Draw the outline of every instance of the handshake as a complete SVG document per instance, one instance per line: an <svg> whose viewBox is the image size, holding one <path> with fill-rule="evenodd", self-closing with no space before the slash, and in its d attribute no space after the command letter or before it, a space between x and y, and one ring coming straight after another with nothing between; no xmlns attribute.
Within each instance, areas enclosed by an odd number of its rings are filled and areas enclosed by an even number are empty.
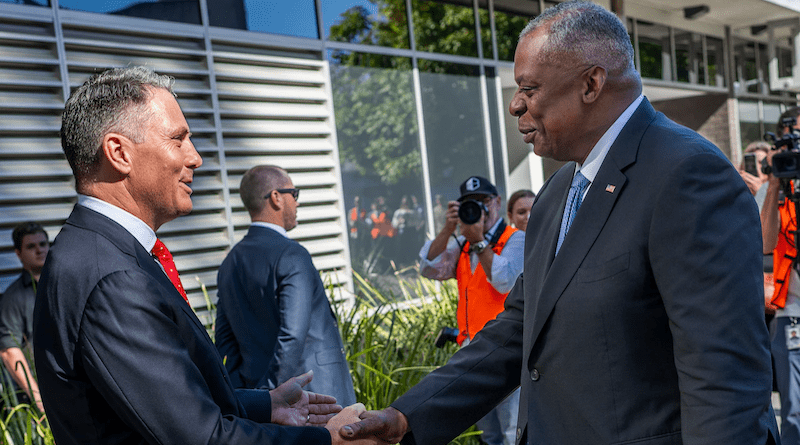
<svg viewBox="0 0 800 445"><path fill-rule="evenodd" d="M400 441L408 429L407 420L403 414L391 407L380 411L367 411L362 403L357 403L343 409L335 403L335 397L305 391L301 389L313 379L313 371L290 379L270 392L272 407L272 423L291 426L323 426L331 433L332 445L396 444Z"/></svg>

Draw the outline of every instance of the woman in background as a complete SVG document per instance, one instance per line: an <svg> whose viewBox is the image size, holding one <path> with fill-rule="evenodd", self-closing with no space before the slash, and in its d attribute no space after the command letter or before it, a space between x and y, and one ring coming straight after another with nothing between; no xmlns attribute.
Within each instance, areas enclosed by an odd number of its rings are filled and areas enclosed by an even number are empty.
<svg viewBox="0 0 800 445"><path fill-rule="evenodd" d="M531 209L535 196L535 194L530 190L523 189L513 193L508 200L507 211L509 224L523 231L526 230Z"/></svg>

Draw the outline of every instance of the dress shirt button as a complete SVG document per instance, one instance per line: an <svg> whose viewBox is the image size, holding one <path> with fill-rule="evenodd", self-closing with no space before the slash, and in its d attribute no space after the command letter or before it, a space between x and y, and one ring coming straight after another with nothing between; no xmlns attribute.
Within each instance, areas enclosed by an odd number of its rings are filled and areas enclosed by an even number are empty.
<svg viewBox="0 0 800 445"><path fill-rule="evenodd" d="M531 373L531 380L534 381L538 381L540 378L540 372L536 369L534 368Z"/></svg>

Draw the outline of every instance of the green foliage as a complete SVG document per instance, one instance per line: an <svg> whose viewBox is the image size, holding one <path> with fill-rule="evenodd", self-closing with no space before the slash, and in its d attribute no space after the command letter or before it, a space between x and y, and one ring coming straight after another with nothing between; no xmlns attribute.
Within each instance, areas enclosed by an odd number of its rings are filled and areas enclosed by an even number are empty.
<svg viewBox="0 0 800 445"><path fill-rule="evenodd" d="M333 91L340 153L343 160L355 166L360 175L374 174L386 185L393 185L408 177L417 178L421 176L421 157L418 147L418 134L412 85L411 74L405 70L363 68L339 66L332 70ZM356 63L360 54L350 54L350 62ZM366 57L363 63L370 64L375 62Z"/></svg>
<svg viewBox="0 0 800 445"><path fill-rule="evenodd" d="M32 403L26 403L22 402L10 375L4 369L0 371L0 384L3 388L0 392L0 404L3 408L0 412L0 443L12 445L54 445L54 439L45 415ZM26 358L34 375L33 361L26 347ZM35 378L35 375L30 377L25 378Z"/></svg>
<svg viewBox="0 0 800 445"><path fill-rule="evenodd" d="M434 346L434 340L442 326L456 326L457 288L453 280L440 284L422 277L413 282L400 279L401 298L391 298L356 273L358 300L353 307L346 309L339 304L335 306L350 367L357 399L369 409L383 409L417 383L431 371L446 363L458 348L453 342L440 349ZM474 427L454 440L453 444L467 445L478 444ZM425 295L425 298L409 303L408 299L415 295Z"/></svg>

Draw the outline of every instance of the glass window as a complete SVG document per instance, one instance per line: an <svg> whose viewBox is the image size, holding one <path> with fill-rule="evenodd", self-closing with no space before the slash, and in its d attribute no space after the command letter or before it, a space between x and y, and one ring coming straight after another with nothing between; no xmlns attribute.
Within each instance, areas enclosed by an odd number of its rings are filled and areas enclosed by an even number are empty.
<svg viewBox="0 0 800 445"><path fill-rule="evenodd" d="M417 50L438 53L477 57L477 41L475 33L475 23L473 9L466 5L429 0L412 0L412 14L414 22L414 34Z"/></svg>
<svg viewBox="0 0 800 445"><path fill-rule="evenodd" d="M705 84L705 77L706 69L703 60L703 39L702 35L680 31L675 33L676 80L682 82L686 82L696 84Z"/></svg>
<svg viewBox="0 0 800 445"><path fill-rule="evenodd" d="M491 34L491 24L489 18L489 12L486 5L486 0L479 1L479 16L481 31L481 44L484 58L489 59L494 59Z"/></svg>
<svg viewBox="0 0 800 445"><path fill-rule="evenodd" d="M711 37L706 37L706 51L708 67L709 85L716 86L725 86L725 74L723 48L723 43L722 39Z"/></svg>
<svg viewBox="0 0 800 445"><path fill-rule="evenodd" d="M504 0L496 0L494 3L494 13L498 51L498 60L513 61L514 54L520 33L528 23L528 22L539 14L539 4L538 0L518 0L514 1ZM481 18L483 28L483 15Z"/></svg>
<svg viewBox="0 0 800 445"><path fill-rule="evenodd" d="M482 111L480 92L480 79L477 67L471 66L419 60L422 103L428 159L430 174L431 196L441 195L444 202L455 199L459 196L459 185L471 175L479 175L490 179L487 158L486 139L484 133L484 117Z"/></svg>
<svg viewBox="0 0 800 445"><path fill-rule="evenodd" d="M214 26L269 33L301 37L319 38L314 0L295 0L289 1L279 0L207 0L210 26Z"/></svg>
<svg viewBox="0 0 800 445"><path fill-rule="evenodd" d="M636 54L638 54L638 50L635 39L634 30L634 24L633 19L627 18L625 21L626 28L631 44L634 49L635 53L634 60L634 64L637 65L637 71L638 69L638 62L636 59Z"/></svg>
<svg viewBox="0 0 800 445"><path fill-rule="evenodd" d="M749 143L762 140L762 129L759 117L758 108L758 102L753 102L740 100L738 105L739 109L740 132L741 138L741 148L744 149Z"/></svg>
<svg viewBox="0 0 800 445"><path fill-rule="evenodd" d="M345 203L349 229L349 239L352 265L355 271L363 276L390 275L396 270L413 266L426 237L427 224L416 109L413 91L413 78L410 59L378 55L337 51L327 54L331 64L331 79Z"/></svg>
<svg viewBox="0 0 800 445"><path fill-rule="evenodd" d="M375 45L406 49L410 48L405 0L323 0L322 5L323 28L327 38L333 41Z"/></svg>
<svg viewBox="0 0 800 445"><path fill-rule="evenodd" d="M764 128L762 132L770 131L775 132L775 127L780 117L781 112L781 105L774 103L764 103L763 106Z"/></svg>
<svg viewBox="0 0 800 445"><path fill-rule="evenodd" d="M734 50L735 66L737 71L736 78L739 83L739 90L756 93L759 91L758 70L756 59L755 43L738 39L736 39L734 45Z"/></svg>
<svg viewBox="0 0 800 445"><path fill-rule="evenodd" d="M120 0L111 2L104 0L59 0L59 7L64 9L118 15L196 24L201 24L199 4L197 1L184 1L180 2L151 0Z"/></svg>
<svg viewBox="0 0 800 445"><path fill-rule="evenodd" d="M499 113L501 109L498 103L497 90L497 84L498 80L494 68L486 67L486 82L492 146L492 151L495 179L495 184L501 197L503 197L503 203L505 206L507 195L505 185L505 175L503 165L503 158L500 131L504 131L504 127L501 127L501 121Z"/></svg>
<svg viewBox="0 0 800 445"><path fill-rule="evenodd" d="M669 29L665 26L642 21L637 21L637 29L638 33L641 70L641 77L667 80L671 80L671 54L669 40Z"/></svg>
<svg viewBox="0 0 800 445"><path fill-rule="evenodd" d="M778 61L778 67L779 77L792 77L792 50L789 48L779 47L779 45L776 49L776 53Z"/></svg>
<svg viewBox="0 0 800 445"><path fill-rule="evenodd" d="M756 50L758 51L757 60L757 70L758 88L756 92L764 94L769 94L769 89L767 85L769 78L769 71L768 67L769 61L767 45L762 43L756 43Z"/></svg>
<svg viewBox="0 0 800 445"><path fill-rule="evenodd" d="M50 6L49 0L0 0L0 3L4 3L21 4L25 5L44 6Z"/></svg>
<svg viewBox="0 0 800 445"><path fill-rule="evenodd" d="M693 60L695 53L693 46L692 34L685 32L676 32L675 37L676 78L677 81L684 82L690 82L690 79L696 77L696 72L694 71Z"/></svg>

